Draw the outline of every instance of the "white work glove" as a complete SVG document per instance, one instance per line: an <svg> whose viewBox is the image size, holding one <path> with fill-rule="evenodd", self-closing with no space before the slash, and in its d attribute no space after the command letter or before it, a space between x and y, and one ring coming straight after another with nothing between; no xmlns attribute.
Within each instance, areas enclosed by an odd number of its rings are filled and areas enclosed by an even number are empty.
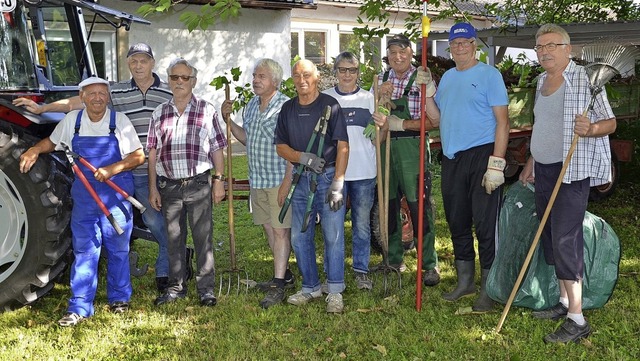
<svg viewBox="0 0 640 361"><path fill-rule="evenodd" d="M433 81L431 73L429 69L424 70L423 67L418 67L415 82L418 85L426 85L426 89L425 96L428 97L432 97L436 94L436 89L435 82Z"/></svg>
<svg viewBox="0 0 640 361"><path fill-rule="evenodd" d="M323 159L312 153L306 153L302 152L300 156L300 163L307 167L314 172L319 174L323 172L322 171L326 161Z"/></svg>
<svg viewBox="0 0 640 361"><path fill-rule="evenodd" d="M327 192L325 202L329 204L331 210L335 212L339 210L343 206L344 202L343 190L344 180L333 179L332 184L331 182L330 188Z"/></svg>
<svg viewBox="0 0 640 361"><path fill-rule="evenodd" d="M404 120L394 115L391 115L387 117L387 121L389 126L389 130L394 131L404 131L403 124Z"/></svg>
<svg viewBox="0 0 640 361"><path fill-rule="evenodd" d="M504 175L503 171L504 171L506 164L506 160L503 158L494 156L490 156L488 163L487 170L484 175L481 185L484 186L487 194L491 194L493 190L497 188L505 182Z"/></svg>

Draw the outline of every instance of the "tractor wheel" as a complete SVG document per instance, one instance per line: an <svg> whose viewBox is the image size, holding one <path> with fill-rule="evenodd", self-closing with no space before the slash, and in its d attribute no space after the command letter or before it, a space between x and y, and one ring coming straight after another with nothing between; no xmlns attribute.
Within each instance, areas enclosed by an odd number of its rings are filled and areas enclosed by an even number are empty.
<svg viewBox="0 0 640 361"><path fill-rule="evenodd" d="M71 179L65 166L54 155L42 154L27 175L19 172L19 157L28 147L28 143L9 128L3 126L0 130L0 220L0 298L0 311L12 310L32 303L50 291L56 279L65 270L67 263L66 255L71 246L71 234L69 226L72 205L70 194Z"/></svg>

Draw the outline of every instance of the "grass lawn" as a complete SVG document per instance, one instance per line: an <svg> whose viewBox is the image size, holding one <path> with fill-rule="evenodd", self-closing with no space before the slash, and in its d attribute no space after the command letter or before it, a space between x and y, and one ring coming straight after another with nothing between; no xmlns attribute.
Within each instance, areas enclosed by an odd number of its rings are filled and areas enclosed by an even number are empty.
<svg viewBox="0 0 640 361"><path fill-rule="evenodd" d="M151 268L145 276L133 279L134 293L131 310L127 313L116 315L109 312L106 304L104 270L102 265L95 316L75 327L61 329L56 322L65 311L69 295L68 276L47 296L31 306L0 315L0 360L323 360L327 359L366 360L632 360L640 359L638 340L640 333L640 292L638 271L640 267L640 235L638 216L640 212L640 183L635 176L626 177L623 173L623 182L610 199L590 205L590 211L604 218L618 234L622 244L620 276L612 298L605 307L584 313L596 332L582 344L546 345L541 339L561 322L533 320L528 309L512 307L500 334L495 333L502 306L492 314L459 316L454 313L459 307L472 305L473 297L454 303L445 302L440 295L452 289L455 282L452 249L439 195L439 180L436 175L437 229L437 246L442 272L442 282L434 288L426 288L422 296L422 312L415 311L415 285L416 253L411 251L405 258L410 271L402 275L402 288L389 297L383 297L380 276L374 279L374 290L370 292L357 291L351 270L350 220L345 223L347 242L345 312L340 315L327 315L323 300L301 307L284 304L264 310L257 305L263 294L255 290L219 297L217 307L203 308L199 304L192 281L187 299L168 305L154 308L153 301L156 296L153 265L157 248L154 243L138 240L132 247ZM252 225L246 201L235 200L235 232L238 266L246 270L252 280L265 280L272 276L272 263L266 240L259 227ZM214 218L215 226L214 239L217 273L229 268L229 232L227 224L227 202L215 207ZM239 178L246 178L246 158L234 157L234 174ZM380 263L381 255L373 254L371 264ZM292 255L293 272L299 275Z"/></svg>

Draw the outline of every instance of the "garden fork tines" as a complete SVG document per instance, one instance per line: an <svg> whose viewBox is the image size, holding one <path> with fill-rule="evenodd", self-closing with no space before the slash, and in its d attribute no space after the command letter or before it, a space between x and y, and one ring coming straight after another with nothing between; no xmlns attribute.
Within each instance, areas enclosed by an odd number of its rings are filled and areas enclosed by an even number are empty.
<svg viewBox="0 0 640 361"><path fill-rule="evenodd" d="M229 237L230 241L230 268L220 272L219 293L221 296L226 283L226 295L230 294L235 274L237 289L236 294L239 294L241 286L241 275L243 275L245 281L249 279L248 272L243 269L239 269L236 264L235 234L234 225L233 190L232 156L231 133L231 121L228 114L225 118L227 128L227 138L228 142L227 155L227 168L228 172L227 179L228 188L227 192L228 212ZM225 96L226 100L230 100L230 91L228 83L225 87ZM248 282L245 282L245 293L248 292ZM229 281L225 283L225 279Z"/></svg>

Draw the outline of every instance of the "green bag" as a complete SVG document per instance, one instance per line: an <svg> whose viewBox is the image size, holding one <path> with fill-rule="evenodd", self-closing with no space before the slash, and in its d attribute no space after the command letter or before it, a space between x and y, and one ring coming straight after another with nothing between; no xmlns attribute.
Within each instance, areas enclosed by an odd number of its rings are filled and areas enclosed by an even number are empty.
<svg viewBox="0 0 640 361"><path fill-rule="evenodd" d="M539 226L539 222L536 214L533 188L517 182L510 186L505 196L499 219L496 257L487 279L487 293L495 301L506 304ZM585 240L584 251L585 272L583 283L583 309L592 309L602 307L609 299L617 282L620 256L620 243L615 233L604 220L586 211L583 223ZM532 257L530 264L512 304L537 310L549 308L558 303L559 297L559 289L554 267L545 263L541 242L539 242Z"/></svg>

